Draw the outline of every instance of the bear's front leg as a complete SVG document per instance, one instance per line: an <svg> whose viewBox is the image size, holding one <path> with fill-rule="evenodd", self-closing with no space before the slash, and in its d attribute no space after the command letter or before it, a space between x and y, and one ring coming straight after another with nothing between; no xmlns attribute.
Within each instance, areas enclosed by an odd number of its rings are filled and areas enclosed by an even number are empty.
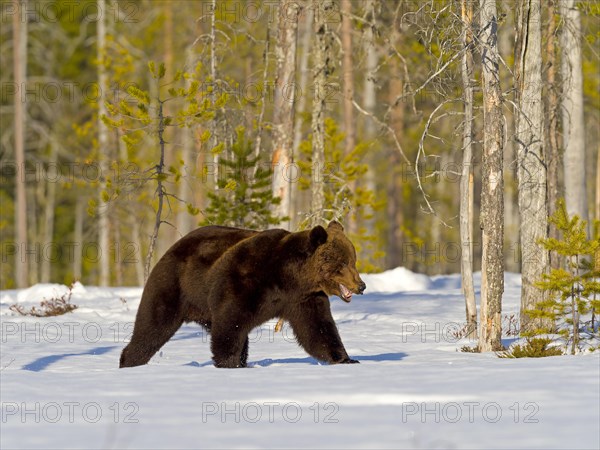
<svg viewBox="0 0 600 450"><path fill-rule="evenodd" d="M310 298L302 303L291 306L287 313L285 318L289 321L298 342L309 354L315 358L332 364L349 363L358 363L358 361L349 358L340 337L331 313L329 299L323 295L319 295Z"/></svg>
<svg viewBox="0 0 600 450"><path fill-rule="evenodd" d="M234 325L228 324L215 326L213 322L211 333L211 348L213 356L213 360L216 367L221 368L234 368L247 367L248 345L248 333L243 329L238 328Z"/></svg>

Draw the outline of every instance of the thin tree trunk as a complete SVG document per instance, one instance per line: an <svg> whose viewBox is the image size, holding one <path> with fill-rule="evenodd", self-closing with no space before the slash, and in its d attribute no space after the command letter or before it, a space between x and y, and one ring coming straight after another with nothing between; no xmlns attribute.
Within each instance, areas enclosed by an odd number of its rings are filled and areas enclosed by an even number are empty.
<svg viewBox="0 0 600 450"><path fill-rule="evenodd" d="M379 61L378 52L378 48L375 44L374 28L376 27L378 6L380 7L378 0L367 0L365 7L367 12L366 17L367 22L365 31L363 37L363 43L366 54L366 74L364 78L363 91L363 109L373 115L372 117L365 117L364 128L364 135L363 139L367 141L376 139L377 126L374 117L377 101L377 95L375 78L375 74ZM366 189L375 192L376 190L376 177L375 170L368 170L365 175L363 183ZM374 227L375 227L374 220L369 220L361 225L367 229L366 235L371 235L375 234ZM367 214L373 213L372 208L367 207ZM370 166L374 165L375 161L368 161Z"/></svg>
<svg viewBox="0 0 600 450"><path fill-rule="evenodd" d="M473 280L472 235L473 210L472 183L473 113L473 61L471 48L472 44L472 5L471 0L461 0L461 13L463 26L462 37L463 48L468 49L464 51L461 63L461 69L465 114L463 132L463 158L460 185L460 214L461 258L461 271L463 292L465 296L467 331L467 338L477 338L477 310Z"/></svg>
<svg viewBox="0 0 600 450"><path fill-rule="evenodd" d="M515 139L509 139L505 142L504 151L505 184L504 189L504 217L505 233L510 249L505 255L505 270L513 272L520 272L520 259L519 224L518 195L516 167L516 144ZM506 61L515 59L515 35L513 31L516 27L515 23L516 18L514 13L504 15L503 28L507 31L499 34L498 39L499 56ZM516 113L507 114L505 136L514 136L516 132ZM514 85L514 73L507 71L501 71L501 85Z"/></svg>
<svg viewBox="0 0 600 450"><path fill-rule="evenodd" d="M157 184L156 192L158 196L158 204L155 216L155 220L153 232L151 236L148 251L144 268L144 285L147 280L150 273L152 262L160 227L162 223L162 212L165 194L163 183L163 179L165 162L165 142L164 137L165 125L163 105L163 101L159 100L158 109L158 133L160 157L159 162L155 168L156 172L155 173Z"/></svg>
<svg viewBox="0 0 600 450"><path fill-rule="evenodd" d="M564 176L566 208L569 215L577 215L583 220L588 220L588 206L587 201L586 178L585 130L584 115L583 88L581 42L581 31L580 14L575 0L560 0L560 11L562 18L561 49L562 97L562 115Z"/></svg>
<svg viewBox="0 0 600 450"><path fill-rule="evenodd" d="M273 212L278 217L290 217L291 189L289 166L292 160L294 127L295 98L296 84L295 86L296 67L298 18L300 10L298 4L291 0L281 0L279 8L279 26L277 44L275 49L277 69L273 117L273 149L271 162L273 170L273 181L272 185L273 195L281 199L280 205L274 205ZM281 228L290 229L290 219L281 223Z"/></svg>
<svg viewBox="0 0 600 450"><path fill-rule="evenodd" d="M561 164L559 149L559 100L557 92L556 68L557 64L556 51L556 37L555 0L550 0L548 4L548 18L549 24L547 28L546 45L547 66L546 79L547 91L545 109L545 135L544 147L547 165L547 193L548 215L552 216L556 209L557 202L560 197L559 176L559 168ZM560 267L560 256L555 252L550 252L550 267L556 269ZM548 236L557 240L560 236L555 224L549 224Z"/></svg>
<svg viewBox="0 0 600 450"><path fill-rule="evenodd" d="M145 282L144 277L144 264L141 256L143 253L143 248L142 243L140 237L140 224L138 220L132 215L129 218L131 226L132 239L136 247L137 251L135 257L135 263L136 279L139 286L144 286Z"/></svg>
<svg viewBox="0 0 600 450"><path fill-rule="evenodd" d="M503 177L503 147L504 137L503 128L502 99L499 78L499 62L497 45L498 19L495 0L480 0L481 49L484 121L482 185L480 226L482 230L482 263L481 304L479 346L480 352L501 350L501 306L504 287L504 269L503 250L504 228Z"/></svg>
<svg viewBox="0 0 600 450"><path fill-rule="evenodd" d="M15 163L17 167L16 178L15 231L16 242L15 265L15 280L17 288L24 288L28 286L29 274L28 261L24 253L28 243L27 232L28 228L27 221L27 210L25 164L26 103L21 101L21 95L14 95L14 107ZM27 22L22 20L21 8L27 8L27 1L15 1L15 12L13 16L13 59L14 83L21 88L25 86L26 81L27 55Z"/></svg>
<svg viewBox="0 0 600 450"><path fill-rule="evenodd" d="M308 90L309 69L308 65L309 61L312 31L313 13L312 8L306 8L300 17L303 17L304 23L300 45L301 47L301 56L299 66L299 79L298 90L299 96L297 102L294 127L293 152L291 156L292 168L294 172L290 173L291 182L290 197L290 207L289 211L290 221L290 229L293 230L297 229L298 219L296 211L302 209L300 203L305 197L300 195L297 186L297 174L295 173L298 169L295 160L302 138L302 128L305 118Z"/></svg>
<svg viewBox="0 0 600 450"><path fill-rule="evenodd" d="M178 185L178 197L186 203L186 206L180 210L177 216L177 230L181 236L190 232L194 228L193 221L193 216L187 211L187 204L194 204L193 194L191 189L193 177L196 172L196 167L193 159L194 139L194 128L184 128L181 130L182 146L181 158L183 162L182 170L186 173ZM186 48L186 67L196 67L196 59L194 55L193 46L191 45ZM186 81L188 89L190 86L190 80ZM201 207L197 203L195 207Z"/></svg>
<svg viewBox="0 0 600 450"><path fill-rule="evenodd" d="M85 202L84 197L78 195L76 202L75 217L74 232L73 236L74 240L73 271L73 278L77 281L81 281L82 275L83 238L83 226L85 211Z"/></svg>
<svg viewBox="0 0 600 450"><path fill-rule="evenodd" d="M259 158L261 153L262 139L262 134L264 122L264 115L266 107L266 99L268 88L268 75L269 63L270 41L270 29L267 27L265 43L265 47L263 61L263 83L261 97L261 106L259 114L257 118L257 127L254 154L254 158ZM257 166L254 169L254 174L256 174Z"/></svg>
<svg viewBox="0 0 600 450"><path fill-rule="evenodd" d="M99 282L99 286L108 286L110 281L109 263L110 259L109 254L109 232L108 205L104 198L106 187L106 177L108 173L107 155L108 149L108 130L102 118L107 112L105 104L105 92L107 88L107 76L104 61L106 33L105 18L105 14L100 14L97 23L97 50L98 70L97 68L99 90L98 101L98 157L100 173L100 187L98 209L98 224L99 265L100 265ZM106 7L105 0L98 0L98 5L99 11L106 11Z"/></svg>
<svg viewBox="0 0 600 450"><path fill-rule="evenodd" d="M172 1L167 1L162 3L161 8L164 14L164 26L162 34L164 45L163 50L165 69L165 80L172 80L175 73L175 64L174 25L176 21L174 17L174 10L176 3ZM177 228L174 225L164 230L161 238L158 242L157 251L159 255L164 254L173 243L179 239L180 235ZM181 142L181 135L185 130L178 127L168 127L165 131L165 140L168 142ZM165 166L169 167L177 162L176 146L167 146L165 149ZM171 103L164 103L164 117L170 117L173 113ZM181 205L174 206L172 211L177 211ZM176 184L182 184L181 178ZM119 230L115 230L116 235Z"/></svg>
<svg viewBox="0 0 600 450"><path fill-rule="evenodd" d="M596 220L600 220L600 144L598 147L597 157L597 161L596 184L596 205L595 209L596 215Z"/></svg>
<svg viewBox="0 0 600 450"><path fill-rule="evenodd" d="M375 22L375 12L376 0L367 0L366 5L366 9L369 17L366 19L370 22L366 26L364 37L364 45L367 56L366 63L366 72L364 80L363 93L363 108L370 113L374 113L376 102L376 85L374 79L374 72L377 66L377 57L376 48L374 44L374 36L372 28L370 24ZM373 138L376 130L374 121L369 117L365 117L365 138L368 140Z"/></svg>
<svg viewBox="0 0 600 450"><path fill-rule="evenodd" d="M121 239L121 235L119 226L118 225L113 228L114 250L114 258L111 265L112 267L112 272L114 275L114 282L116 286L123 286L123 270L124 260L127 256L126 252L128 247L122 245Z"/></svg>
<svg viewBox="0 0 600 450"><path fill-rule="evenodd" d="M402 158L396 148L388 149L391 174L391 179L388 185L387 205L388 237L386 256L386 267L391 268L400 266L404 263L402 253L402 248L404 237L402 229L404 218L402 189L403 190ZM402 98L404 81L401 74L400 61L398 57L394 55L390 63L391 75L389 81L390 126L400 141L404 138L404 102L395 103L397 98ZM396 24L393 30L390 40L392 46L397 46L400 39L400 33Z"/></svg>
<svg viewBox="0 0 600 450"><path fill-rule="evenodd" d="M517 128L516 132L517 156L518 199L520 217L521 269L522 281L520 319L520 331L525 333L535 329L551 327L551 322L532 319L526 311L537 308L538 304L544 300L544 293L535 286L548 266L548 252L538 244L538 240L547 238L547 227L546 166L544 157L543 138L542 67L541 38L541 0L521 0L518 5L517 32L517 40L515 60L515 78L517 102Z"/></svg>
<svg viewBox="0 0 600 450"><path fill-rule="evenodd" d="M343 101L343 127L345 135L344 152L347 155L351 154L356 145L356 127L353 102L354 92L353 93L354 79L353 52L352 33L352 5L351 0L341 0L341 36L342 58ZM358 218L356 212L350 211L348 225L347 229L349 233L356 234L358 230ZM351 192L356 192L357 181L351 181L348 187Z"/></svg>
<svg viewBox="0 0 600 450"><path fill-rule="evenodd" d="M331 39L327 21L330 12L334 6L331 0L313 0L314 18L314 37L313 52L314 62L313 75L314 95L313 100L312 133L312 179L311 202L311 227L323 222L324 216L324 184L323 175L325 160L325 132L324 125L326 102L326 88L327 76L330 70L328 54L331 47Z"/></svg>
<svg viewBox="0 0 600 450"><path fill-rule="evenodd" d="M45 246L53 243L53 240L56 199L56 180L48 180L46 193L44 201L45 202L44 213L44 228L43 226L44 236L43 241ZM50 282L51 274L51 266L52 258L48 255L44 254L41 263L41 275L40 280L42 283L46 283ZM49 162L52 167L58 167L57 161L58 155L58 147L55 142L50 142L50 155Z"/></svg>
<svg viewBox="0 0 600 450"><path fill-rule="evenodd" d="M210 66L211 82L213 86L213 90L210 96L211 104L213 107L216 100L215 92L217 79L216 62L216 0L212 0L211 7L212 14L211 15L210 40ZM219 139L217 135L218 125L218 115L216 110L215 112L215 116L209 123L208 127L211 134L210 143L210 150L219 144ZM220 174L219 165L219 154L214 152L213 157L215 182L214 185L214 189L218 190L218 182Z"/></svg>

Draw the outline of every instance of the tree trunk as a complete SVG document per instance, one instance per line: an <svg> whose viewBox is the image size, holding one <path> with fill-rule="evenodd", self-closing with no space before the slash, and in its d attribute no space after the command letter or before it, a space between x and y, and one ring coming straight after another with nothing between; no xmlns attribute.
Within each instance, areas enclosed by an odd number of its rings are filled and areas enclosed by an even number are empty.
<svg viewBox="0 0 600 450"><path fill-rule="evenodd" d="M377 18L377 12L380 7L378 0L367 0L365 7L366 11L366 18L365 31L363 37L363 47L366 54L366 74L364 78L363 93L363 108L374 116L377 102L377 86L374 77L379 63L378 48L375 44L375 37L374 30L376 26ZM363 141L376 140L377 127L373 117L365 117ZM361 182L367 190L376 192L376 177L375 170L368 170ZM360 225L367 230L365 234L370 235L376 234L374 230L375 226L374 220L368 220ZM374 158L366 162L372 167L375 163ZM372 207L367 207L367 214L373 213Z"/></svg>
<svg viewBox="0 0 600 450"><path fill-rule="evenodd" d="M85 206L86 202L83 196L78 196L76 202L75 217L74 232L73 236L74 240L73 255L73 277L74 281L81 281L82 277L82 272L83 244L83 225L85 214Z"/></svg>
<svg viewBox="0 0 600 450"><path fill-rule="evenodd" d="M181 236L185 235L194 229L194 219L187 209L187 204L194 204L193 192L192 187L194 184L193 180L196 173L196 165L193 157L194 145L194 128L183 128L180 133L182 141L181 159L183 163L182 171L184 172L184 176L178 186L178 197L186 203L177 216L177 230ZM186 67L196 67L197 60L194 54L193 45L189 45L186 49ZM189 88L191 83L188 79L185 86ZM196 202L195 206L201 209L201 205ZM135 234L137 242L139 238L139 234Z"/></svg>
<svg viewBox="0 0 600 450"><path fill-rule="evenodd" d="M517 7L518 17L516 22L517 32L517 40L515 60L515 79L517 102L517 128L516 132L517 154L518 201L520 217L521 267L522 279L520 322L521 333L531 331L535 329L552 327L548 321L533 320L526 312L535 308L544 298L543 292L535 286L548 266L548 252L538 244L538 239L546 239L548 222L546 188L546 166L544 157L543 140L542 66L541 39L541 0L521 0Z"/></svg>
<svg viewBox="0 0 600 450"><path fill-rule="evenodd" d="M308 77L309 71L308 67L312 32L313 13L312 8L307 8L300 17L304 16L304 23L300 45L301 47L301 56L299 66L299 83L298 88L299 96L297 103L295 118L292 160L292 167L295 172L298 168L295 161L302 138L302 129L308 94ZM290 174L292 181L290 188L290 230L296 230L298 223L298 219L296 211L302 209L300 203L305 197L300 195L297 186L296 172Z"/></svg>
<svg viewBox="0 0 600 450"><path fill-rule="evenodd" d="M580 12L577 8L575 0L560 0L560 11L563 23L561 38L561 68L563 88L562 93L562 118L565 197L567 212L571 215L577 214L582 220L588 220L588 211L586 181L585 135L583 89Z"/></svg>
<svg viewBox="0 0 600 450"><path fill-rule="evenodd" d="M368 22L364 34L364 45L366 53L366 73L364 78L363 95L363 108L370 113L374 113L376 102L376 85L374 79L374 72L377 66L377 55L374 43L374 33L371 25L375 20L375 14L376 0L367 0L365 8L368 12ZM375 123L371 117L365 117L365 127L364 131L366 140L372 139L376 131Z"/></svg>
<svg viewBox="0 0 600 450"><path fill-rule="evenodd" d="M353 151L356 145L356 127L353 102L354 92L353 93L354 77L352 31L352 5L351 0L341 0L341 31L342 65L343 97L343 127L345 135L344 148L344 152L347 156ZM357 216L354 211L350 211L347 229L349 234L356 234L358 230ZM356 192L357 181L351 181L348 186L350 192Z"/></svg>
<svg viewBox="0 0 600 450"><path fill-rule="evenodd" d="M174 10L176 3L171 1L167 1L162 3L160 7L164 15L164 25L162 33L163 41L163 55L165 67L165 73L164 80L172 80L175 73L175 56L174 34L175 34L174 25L176 18L174 18ZM175 226L171 226L164 229L161 239L158 242L157 249L158 255L163 255L181 236L178 230ZM176 127L168 127L165 131L165 138L166 142L182 142L181 136L186 130ZM165 166L169 167L177 162L176 146L166 146L165 153ZM168 102L164 104L164 117L170 117L174 114L175 108ZM174 205L172 213L176 213L180 205ZM176 184L178 185L182 184L181 178ZM115 235L119 233L115 228ZM160 92L160 87L156 87ZM113 239L117 240L116 235Z"/></svg>
<svg viewBox="0 0 600 450"><path fill-rule="evenodd" d="M467 330L467 337L474 339L477 335L477 311L473 279L472 236L473 208L473 199L471 191L472 183L473 109L473 61L471 48L472 44L472 5L471 0L461 0L461 13L463 26L462 37L462 45L465 50L462 57L461 68L465 114L463 132L463 153L462 170L460 184L460 212L461 268L462 286L465 297Z"/></svg>
<svg viewBox="0 0 600 450"><path fill-rule="evenodd" d="M138 220L132 215L129 218L131 226L131 231L132 239L134 243L137 250L135 257L135 265L136 279L139 286L144 286L145 282L144 277L144 264L141 256L143 253L143 247L141 239L140 224Z"/></svg>
<svg viewBox="0 0 600 450"><path fill-rule="evenodd" d="M299 7L295 1L289 0L281 0L279 8L279 26L277 44L275 49L277 70L273 117L273 148L272 157L273 179L272 188L274 196L281 198L280 205L274 205L273 212L278 217L290 217L290 194L291 188L289 167L292 160L293 146L295 99L296 54ZM283 228L290 230L290 219L280 223Z"/></svg>
<svg viewBox="0 0 600 450"><path fill-rule="evenodd" d="M386 268L394 268L404 264L402 248L404 237L402 229L404 220L403 201L403 160L395 147L388 150L389 156L389 167L391 171L391 179L388 184L386 209L387 213L388 232L386 258ZM390 113L390 126L401 142L404 135L404 102L400 101L396 105L396 99L402 97L404 84L399 58L394 54L390 63L389 95ZM395 26L390 39L392 46L397 46L400 39L400 34Z"/></svg>
<svg viewBox="0 0 600 450"><path fill-rule="evenodd" d="M45 202L44 211L44 225L43 230L44 234L43 241L44 245L50 245L53 241L54 224L56 201L56 180L48 180L46 183L47 187L44 202ZM51 271L52 255L43 254L41 264L41 273L40 280L42 283L46 283L50 282L51 276ZM49 161L51 166L58 168L57 160L58 156L58 147L56 143L50 141L50 156Z"/></svg>
<svg viewBox="0 0 600 450"><path fill-rule="evenodd" d="M547 95L543 96L546 100L545 109L545 125L544 140L545 159L547 163L547 193L548 215L552 216L556 209L557 202L560 197L559 174L560 161L559 142L559 100L557 92L556 68L557 64L555 39L556 29L555 8L555 0L550 0L548 4L548 16L549 24L547 28L546 45L547 66L546 77ZM550 252L550 268L560 268L560 256L554 252ZM549 224L548 236L556 239L560 237L557 227L553 224Z"/></svg>
<svg viewBox="0 0 600 450"><path fill-rule="evenodd" d="M216 0L212 0L211 5L211 10L210 43L210 73L213 89L210 95L211 107L213 107L217 97L215 95L217 79L216 62L216 15L217 11L216 6ZM218 131L218 112L215 110L215 116L209 122L208 126L211 136L209 141L210 145L209 151L216 147L219 142ZM214 189L218 190L218 181L220 176L219 159L219 153L213 153L214 175Z"/></svg>
<svg viewBox="0 0 600 450"><path fill-rule="evenodd" d="M596 205L595 203L596 220L600 220L600 145L599 145L597 153L597 161L596 184Z"/></svg>
<svg viewBox="0 0 600 450"><path fill-rule="evenodd" d="M504 282L503 240L504 236L503 197L503 128L502 99L499 79L498 48L497 50L498 20L495 0L480 0L481 49L484 122L483 138L481 210L480 224L482 231L482 263L481 304L479 346L480 352L501 350L501 307Z"/></svg>
<svg viewBox="0 0 600 450"><path fill-rule="evenodd" d="M98 66L97 70L99 91L98 100L98 156L100 176L100 187L98 209L98 234L99 256L99 286L108 286L110 281L109 262L110 262L109 235L108 205L104 198L106 187L106 177L108 173L107 155L108 149L108 130L101 118L107 114L105 103L105 94L107 87L107 77L104 59L106 45L105 41L106 37L105 14L101 14L97 22L97 52ZM98 5L99 11L106 11L106 7L105 0L98 0Z"/></svg>
<svg viewBox="0 0 600 450"><path fill-rule="evenodd" d="M314 20L314 32L313 55L314 60L313 75L314 96L313 100L312 131L312 180L311 203L311 227L320 224L324 219L324 179L323 181L325 158L325 134L324 123L326 103L326 88L327 76L330 70L329 64L330 60L329 55L331 47L331 38L327 20L334 6L332 0L313 0Z"/></svg>
<svg viewBox="0 0 600 450"><path fill-rule="evenodd" d="M17 288L24 288L28 286L29 272L28 262L25 252L28 243L27 232L28 228L27 221L27 210L25 164L26 103L22 101L21 90L26 86L27 50L27 22L22 20L22 8L27 8L27 1L15 1L15 12L13 16L13 58L14 82L19 87L18 92L14 97L14 130L16 175L15 234L16 241L15 266L15 280Z"/></svg>

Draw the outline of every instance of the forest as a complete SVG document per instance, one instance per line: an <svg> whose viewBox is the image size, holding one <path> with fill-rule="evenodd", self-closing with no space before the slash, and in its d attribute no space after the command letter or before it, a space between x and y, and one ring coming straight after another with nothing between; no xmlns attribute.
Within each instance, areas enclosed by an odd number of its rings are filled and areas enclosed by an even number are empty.
<svg viewBox="0 0 600 450"><path fill-rule="evenodd" d="M216 224L263 229L276 226L295 231L334 219L343 222L358 251L361 272L375 272L400 266L429 275L486 271L492 278L505 270L537 278L554 262L537 241L557 233L548 220L564 197L568 211L591 223L600 217L599 125L600 121L600 5L594 1L352 0L194 1L28 0L2 2L1 60L0 243L2 247L1 288L24 287L38 282L83 283L103 286L142 285L150 268L172 243L199 225Z"/></svg>

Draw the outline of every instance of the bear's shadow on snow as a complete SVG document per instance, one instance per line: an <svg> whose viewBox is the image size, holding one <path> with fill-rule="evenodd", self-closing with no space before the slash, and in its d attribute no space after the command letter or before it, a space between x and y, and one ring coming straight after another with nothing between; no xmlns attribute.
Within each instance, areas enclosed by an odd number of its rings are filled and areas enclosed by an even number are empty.
<svg viewBox="0 0 600 450"><path fill-rule="evenodd" d="M37 359L30 363L23 366L21 369L36 372L40 372L44 370L49 366L61 360L69 357L91 355L101 355L107 353L116 348L116 346L109 346L105 347L97 347L84 352L76 353L69 353L54 355L45 356Z"/></svg>
<svg viewBox="0 0 600 450"><path fill-rule="evenodd" d="M329 364L321 362L312 357L296 358L288 358L274 359L268 358L261 360L249 362L249 367L266 367L277 364L297 364L320 365L329 365ZM396 353L385 353L374 355L351 356L352 358L362 362L363 361L375 361L379 362L388 361L399 361L408 356L406 353L398 352ZM201 363L195 361L191 361L184 366L201 367L213 366L213 361L208 361Z"/></svg>

